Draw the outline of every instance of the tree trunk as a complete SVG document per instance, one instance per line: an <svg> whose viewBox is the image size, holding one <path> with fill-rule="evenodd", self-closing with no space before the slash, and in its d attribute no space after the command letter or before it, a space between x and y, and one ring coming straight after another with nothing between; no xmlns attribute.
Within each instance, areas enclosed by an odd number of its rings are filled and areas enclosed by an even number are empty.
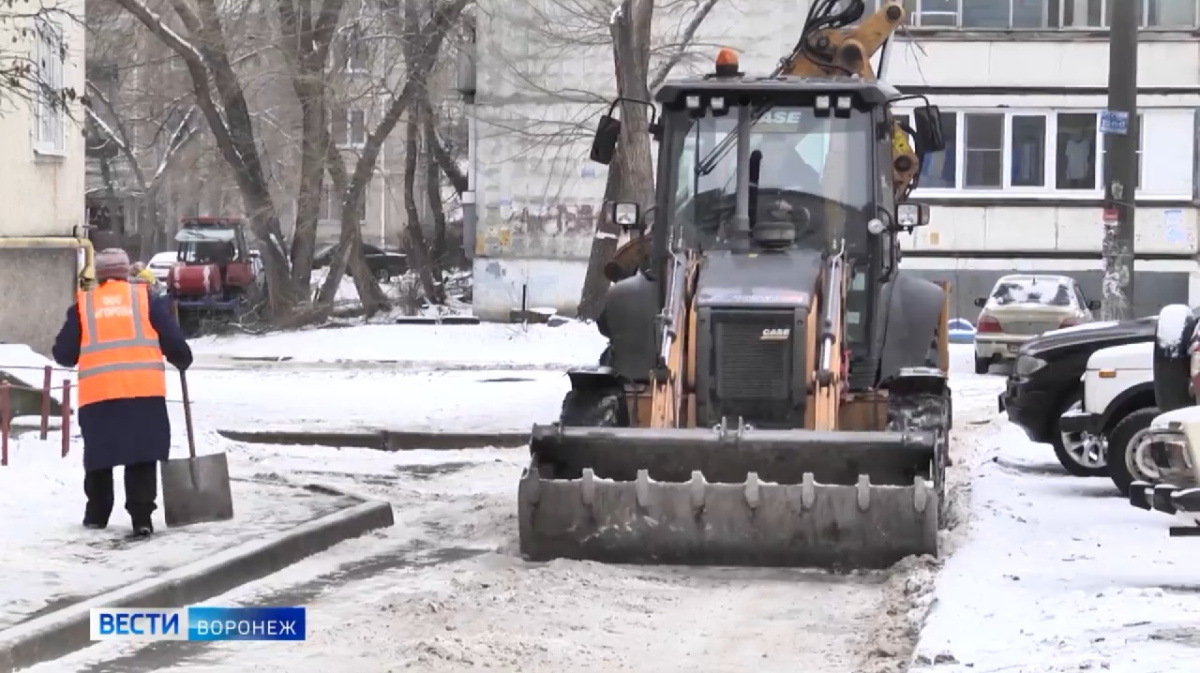
<svg viewBox="0 0 1200 673"><path fill-rule="evenodd" d="M654 177L646 106L624 102L620 105L622 124L617 150L607 176L604 202L627 201L638 202L644 213L654 201ZM649 101L650 97L647 84L649 64L653 0L623 0L620 13L612 25L613 52L618 92L621 97ZM604 297L610 284L604 273L604 267L615 253L621 233L619 227L608 219L606 206L597 221L597 232L592 244L578 312L579 318L595 320L602 308Z"/></svg>
<svg viewBox="0 0 1200 673"><path fill-rule="evenodd" d="M415 110L410 112L406 124L404 186L404 199L407 223L406 228L410 265L417 273L421 281L427 301L431 304L443 304L445 300L440 271L433 259L422 229L414 194L419 148L418 140L420 133L419 113Z"/></svg>
<svg viewBox="0 0 1200 673"><path fill-rule="evenodd" d="M432 257L435 265L439 272L448 265L447 226L441 195L441 172L435 154L434 148L437 142L435 126L436 121L431 105L427 105L424 116L425 138L425 150L424 154L426 197L428 199L434 224L434 238L432 246Z"/></svg>

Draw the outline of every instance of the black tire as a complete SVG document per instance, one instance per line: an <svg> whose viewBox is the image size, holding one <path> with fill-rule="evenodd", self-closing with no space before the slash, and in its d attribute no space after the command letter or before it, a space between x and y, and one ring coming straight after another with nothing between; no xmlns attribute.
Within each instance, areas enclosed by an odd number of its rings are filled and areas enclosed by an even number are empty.
<svg viewBox="0 0 1200 673"><path fill-rule="evenodd" d="M564 426L585 427L626 427L630 424L623 390L614 387L610 388L570 390L564 398L559 422Z"/></svg>
<svg viewBox="0 0 1200 673"><path fill-rule="evenodd" d="M1072 406L1081 401L1082 396L1080 390L1069 395L1066 402L1055 415L1051 429L1051 441L1056 457L1065 470L1074 477L1101 477L1109 475L1107 465L1096 467L1088 467L1081 464L1069 455L1063 441L1060 425L1062 414L1069 410Z"/></svg>
<svg viewBox="0 0 1200 673"><path fill-rule="evenodd" d="M1138 434L1148 428L1153 420L1160 412L1156 406L1137 410L1128 415L1119 422L1107 433L1108 461L1108 474L1123 497L1127 497L1132 481L1147 480L1147 475L1136 474L1130 469L1131 455L1136 445L1133 441Z"/></svg>
<svg viewBox="0 0 1200 673"><path fill-rule="evenodd" d="M985 358L980 358L976 356L975 359L975 373L979 375L985 375L989 373L991 361Z"/></svg>

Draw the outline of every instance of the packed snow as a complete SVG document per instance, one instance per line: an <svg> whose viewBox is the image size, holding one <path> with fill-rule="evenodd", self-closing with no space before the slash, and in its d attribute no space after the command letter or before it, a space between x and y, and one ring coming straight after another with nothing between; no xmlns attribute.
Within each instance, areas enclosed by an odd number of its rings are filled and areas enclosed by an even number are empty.
<svg viewBox="0 0 1200 673"><path fill-rule="evenodd" d="M0 572L8 579L0 593L0 630L52 608L141 580L273 532L280 532L353 503L347 499L264 482L235 481L232 485L236 505L234 522L192 525L135 545L121 545L122 539L130 530L130 520L123 507L124 494L120 468L114 474L115 507L107 530L96 531L81 528L84 509L82 447L77 440L66 457L61 456L61 436L57 431L44 441L31 432L11 441L8 466L0 467L0 509L4 518L4 544L0 546ZM154 519L156 530L165 530L160 500Z"/></svg>
<svg viewBox="0 0 1200 673"><path fill-rule="evenodd" d="M603 343L588 325L565 325L557 328L384 326L313 331L260 338L210 339L196 348L208 357L263 356L295 359L266 370L253 365L202 366L188 376L206 446L230 453L232 473L241 479L319 482L393 503L397 526L349 541L258 582L206 602L215 605L303 604L309 607L309 635L305 643L102 643L30 671L40 673L165 670L219 672L314 673L335 668L371 673L404 669L426 673L469 670L582 671L784 671L898 673L910 668L940 672L1109 670L1175 672L1193 669L1199 607L1191 598L1200 575L1187 563L1186 543L1166 537L1170 518L1130 508L1107 480L1070 478L1056 463L1050 447L1031 443L997 413L996 396L1004 387L1003 377L972 375L972 346L951 346L955 418L949 478L952 529L943 535L948 560L910 559L890 571L840 576L797 570L616 566L582 562L525 563L516 552L516 482L528 459L522 449L387 453L368 450L246 445L220 440L207 431L222 424L300 422L318 427L373 422L486 430L524 428L533 420L553 419L566 384L546 363L593 364ZM369 372L336 360L401 360ZM443 357L471 371L427 372ZM450 393L455 402L429 401ZM499 371L523 366L542 371Z"/></svg>

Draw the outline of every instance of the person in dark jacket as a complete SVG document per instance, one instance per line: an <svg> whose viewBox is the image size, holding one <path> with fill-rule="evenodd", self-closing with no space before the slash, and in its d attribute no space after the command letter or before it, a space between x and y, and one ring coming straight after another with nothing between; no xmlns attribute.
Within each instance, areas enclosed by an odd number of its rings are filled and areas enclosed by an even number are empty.
<svg viewBox="0 0 1200 673"><path fill-rule="evenodd" d="M180 371L187 370L194 358L165 297L151 296L145 284L130 284L130 259L121 249L105 249L94 257L98 288L78 293L76 303L69 309L51 352L56 362L65 367L79 366L78 420L84 442L85 493L87 500L83 524L90 529L106 528L114 503L112 467L124 466L126 505L136 536L149 536L153 531L151 515L157 508L157 462L169 458L171 434L167 405L163 357Z"/></svg>

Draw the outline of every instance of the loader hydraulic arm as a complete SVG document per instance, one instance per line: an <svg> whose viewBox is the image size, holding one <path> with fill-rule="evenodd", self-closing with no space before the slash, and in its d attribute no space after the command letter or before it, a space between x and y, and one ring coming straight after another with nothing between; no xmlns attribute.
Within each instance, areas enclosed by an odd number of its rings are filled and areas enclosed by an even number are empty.
<svg viewBox="0 0 1200 673"><path fill-rule="evenodd" d="M898 2L889 1L854 27L826 27L825 23L837 25L839 16L817 17L810 12L809 22L793 52L781 65L782 74L802 77L821 78L843 76L857 76L870 81L876 80L870 61L902 23L906 13ZM919 161L908 139L908 133L893 119L893 188L897 201L902 201L919 171ZM814 11L824 4L829 4L829 0L814 0Z"/></svg>

